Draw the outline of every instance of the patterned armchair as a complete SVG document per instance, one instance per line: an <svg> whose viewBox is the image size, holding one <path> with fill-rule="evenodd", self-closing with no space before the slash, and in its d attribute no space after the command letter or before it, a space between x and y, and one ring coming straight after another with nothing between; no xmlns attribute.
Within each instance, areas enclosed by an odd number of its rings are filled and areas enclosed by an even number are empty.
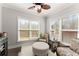
<svg viewBox="0 0 79 59"><path fill-rule="evenodd" d="M79 56L79 45L76 43L71 43L71 44L67 46L63 44L59 44L61 45L58 47L56 52L58 56Z"/></svg>
<svg viewBox="0 0 79 59"><path fill-rule="evenodd" d="M47 43L49 38L49 34L47 33L46 33L41 37L40 36L39 41L44 42L46 42Z"/></svg>

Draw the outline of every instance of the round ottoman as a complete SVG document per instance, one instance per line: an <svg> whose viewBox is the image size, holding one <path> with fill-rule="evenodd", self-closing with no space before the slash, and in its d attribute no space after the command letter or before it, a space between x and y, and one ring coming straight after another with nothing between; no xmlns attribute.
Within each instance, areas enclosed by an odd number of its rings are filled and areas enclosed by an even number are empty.
<svg viewBox="0 0 79 59"><path fill-rule="evenodd" d="M37 42L32 45L33 53L35 56L47 56L48 55L49 45L47 43L43 42Z"/></svg>

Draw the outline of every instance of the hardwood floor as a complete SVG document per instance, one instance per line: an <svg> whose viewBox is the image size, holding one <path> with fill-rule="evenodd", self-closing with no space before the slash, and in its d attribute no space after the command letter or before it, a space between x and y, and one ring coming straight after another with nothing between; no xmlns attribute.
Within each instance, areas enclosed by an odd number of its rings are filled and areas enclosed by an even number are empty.
<svg viewBox="0 0 79 59"><path fill-rule="evenodd" d="M8 49L8 56L18 56L18 54L21 50L21 47L17 47L17 48Z"/></svg>

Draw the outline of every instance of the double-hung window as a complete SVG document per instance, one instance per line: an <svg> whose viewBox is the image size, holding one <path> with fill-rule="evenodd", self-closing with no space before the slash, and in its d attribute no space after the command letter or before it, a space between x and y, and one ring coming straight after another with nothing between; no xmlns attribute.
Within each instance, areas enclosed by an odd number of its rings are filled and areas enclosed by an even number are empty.
<svg viewBox="0 0 79 59"><path fill-rule="evenodd" d="M33 21L20 18L18 20L18 41L23 41L36 39L38 38L40 33L39 34L40 30L40 22L38 21Z"/></svg>

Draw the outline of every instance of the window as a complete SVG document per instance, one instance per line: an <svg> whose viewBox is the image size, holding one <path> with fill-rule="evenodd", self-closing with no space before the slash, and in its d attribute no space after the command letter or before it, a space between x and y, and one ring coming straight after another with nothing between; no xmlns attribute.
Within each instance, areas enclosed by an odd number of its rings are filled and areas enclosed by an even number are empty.
<svg viewBox="0 0 79 59"><path fill-rule="evenodd" d="M20 19L22 18L18 19L18 41L21 41L30 40L34 38L34 39L39 37L40 26L39 21L32 21L24 19Z"/></svg>
<svg viewBox="0 0 79 59"><path fill-rule="evenodd" d="M68 43L71 43L73 39L74 39L78 38L79 40L79 18L78 20L79 17L76 15L69 15L71 16L66 16L61 19L59 19L55 22L56 21L51 22L51 26L50 24L51 28L51 32L50 30L51 34L50 32L51 35L51 39L54 35L58 40Z"/></svg>

